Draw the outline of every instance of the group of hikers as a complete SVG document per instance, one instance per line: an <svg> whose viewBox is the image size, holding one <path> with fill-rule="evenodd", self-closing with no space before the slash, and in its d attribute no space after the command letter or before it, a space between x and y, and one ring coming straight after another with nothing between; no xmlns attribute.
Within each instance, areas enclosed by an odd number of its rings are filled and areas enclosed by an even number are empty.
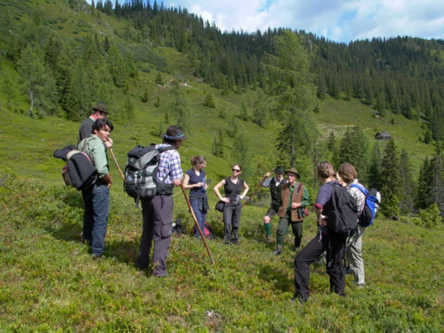
<svg viewBox="0 0 444 333"><path fill-rule="evenodd" d="M143 220L143 225L136 265L139 269L144 270L152 263L152 275L158 277L167 276L167 258L171 240L173 216L173 188L177 185L189 190L190 203L201 231L205 228L206 215L209 209L207 193L208 183L204 169L207 163L203 156L196 156L191 159L191 168L184 174L181 167L181 158L178 151L186 136L180 127L171 125L163 136L163 143L154 145L160 152L155 178L159 185L156 193L152 196L141 199ZM325 253L326 269L330 279L330 287L331 291L344 296L345 274L344 257L355 278L356 285L360 287L365 285L364 265L362 255L362 238L365 228L358 225L355 231L347 235L333 232L328 227L333 211L338 209L337 203L334 199L336 188L346 188L355 202L357 215L363 210L366 197L359 188L358 173L352 164L344 163L335 171L330 163L325 161L317 164L317 172L321 185L314 204L317 219L318 233L296 256L294 261L295 273L295 300L305 302L309 296L309 265L320 260ZM93 107L90 117L83 122L79 130L78 150L87 154L97 169L98 180L92 185L82 190L84 209L82 240L90 245L93 259L99 259L103 255L109 208L109 192L112 182L108 164L107 151L113 144L110 134L114 128L108 117L106 106L99 104ZM301 181L299 172L294 167L286 169L279 166L275 168L273 177L268 171L259 182L261 186L269 188L271 197L271 204L264 217L265 238L267 242L272 242L271 221L276 214L279 218L276 234L276 246L273 253L280 256L290 225L294 235L294 248L298 249L301 245L304 218L309 214L307 209L310 205L310 193ZM224 239L225 244L238 244L242 202L249 190L247 183L241 178L242 166L234 163L231 175L223 179L214 186L214 191L223 207ZM194 236L201 237L198 229L195 225ZM150 252L153 245L152 261L150 259Z"/></svg>

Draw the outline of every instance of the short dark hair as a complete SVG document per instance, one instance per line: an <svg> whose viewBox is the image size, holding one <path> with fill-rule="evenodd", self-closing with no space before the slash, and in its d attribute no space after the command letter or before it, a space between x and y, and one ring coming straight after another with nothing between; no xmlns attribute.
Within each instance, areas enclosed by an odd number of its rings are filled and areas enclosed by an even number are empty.
<svg viewBox="0 0 444 333"><path fill-rule="evenodd" d="M110 133L113 129L113 125L111 121L107 119L103 118L101 118L96 120L95 120L92 126L92 132L101 130L102 129L106 126L108 126L110 129Z"/></svg>

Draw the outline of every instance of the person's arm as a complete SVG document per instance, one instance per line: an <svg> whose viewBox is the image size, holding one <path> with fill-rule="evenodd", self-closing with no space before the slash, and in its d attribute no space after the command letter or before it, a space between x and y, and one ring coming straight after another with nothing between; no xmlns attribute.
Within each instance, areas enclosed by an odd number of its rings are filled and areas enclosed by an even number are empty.
<svg viewBox="0 0 444 333"><path fill-rule="evenodd" d="M180 156L178 152L174 150L175 154L172 154L172 158L169 164L171 179L172 177L172 184L177 187L182 185L183 176L183 172L181 166L181 161Z"/></svg>
<svg viewBox="0 0 444 333"><path fill-rule="evenodd" d="M228 203L230 202L229 198L225 197L222 197L219 190L220 188L221 187L225 185L225 179L222 179L218 184L217 183L213 189L215 193L221 202L222 201L226 203Z"/></svg>
<svg viewBox="0 0 444 333"><path fill-rule="evenodd" d="M310 205L310 196L308 191L306 187L304 185L304 191L303 196L300 207L306 207Z"/></svg>
<svg viewBox="0 0 444 333"><path fill-rule="evenodd" d="M186 189L196 188L204 186L205 184L201 182L194 184L189 184L190 176L186 173L184 174L183 183L183 187Z"/></svg>
<svg viewBox="0 0 444 333"><path fill-rule="evenodd" d="M244 180L243 185L244 190L243 192L240 196L241 199L244 199L249 190L249 187L245 181Z"/></svg>

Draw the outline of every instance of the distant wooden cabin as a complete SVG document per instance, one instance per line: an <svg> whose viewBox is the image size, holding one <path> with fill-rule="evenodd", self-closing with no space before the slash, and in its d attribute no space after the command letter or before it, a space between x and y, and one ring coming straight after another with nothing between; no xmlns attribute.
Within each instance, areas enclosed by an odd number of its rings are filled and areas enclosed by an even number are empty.
<svg viewBox="0 0 444 333"><path fill-rule="evenodd" d="M379 132L375 134L375 139L380 140L388 140L392 137L391 136L388 132L384 131L383 132Z"/></svg>

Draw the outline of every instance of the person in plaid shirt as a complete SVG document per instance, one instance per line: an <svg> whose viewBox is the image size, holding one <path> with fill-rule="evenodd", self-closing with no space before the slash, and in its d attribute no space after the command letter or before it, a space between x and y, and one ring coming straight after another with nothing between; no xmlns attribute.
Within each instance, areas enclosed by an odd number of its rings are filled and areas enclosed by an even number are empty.
<svg viewBox="0 0 444 333"><path fill-rule="evenodd" d="M356 232L347 239L346 246L346 252L345 257L349 265L349 269L354 276L354 283L360 288L365 286L365 274L363 257L362 252L362 238L366 228L358 224ZM358 174L354 166L349 163L343 163L338 170L338 178L344 182L347 189L356 202L358 210L358 214L361 214L364 208L366 196L358 189L350 186L353 184L361 185L358 180Z"/></svg>
<svg viewBox="0 0 444 333"><path fill-rule="evenodd" d="M166 260L170 244L172 231L173 211L173 201L172 194L174 186L180 186L183 176L183 172L181 166L181 159L177 150L181 145L185 137L183 132L178 126L169 126L163 138L163 143L156 145L156 148L170 148L161 153L156 175L157 193L153 198L142 199L143 223L143 231L139 251L139 255L135 265L140 269L146 269L149 264L149 258L152 242L154 239L153 262L153 275L159 277L163 277L167 275L167 269Z"/></svg>

